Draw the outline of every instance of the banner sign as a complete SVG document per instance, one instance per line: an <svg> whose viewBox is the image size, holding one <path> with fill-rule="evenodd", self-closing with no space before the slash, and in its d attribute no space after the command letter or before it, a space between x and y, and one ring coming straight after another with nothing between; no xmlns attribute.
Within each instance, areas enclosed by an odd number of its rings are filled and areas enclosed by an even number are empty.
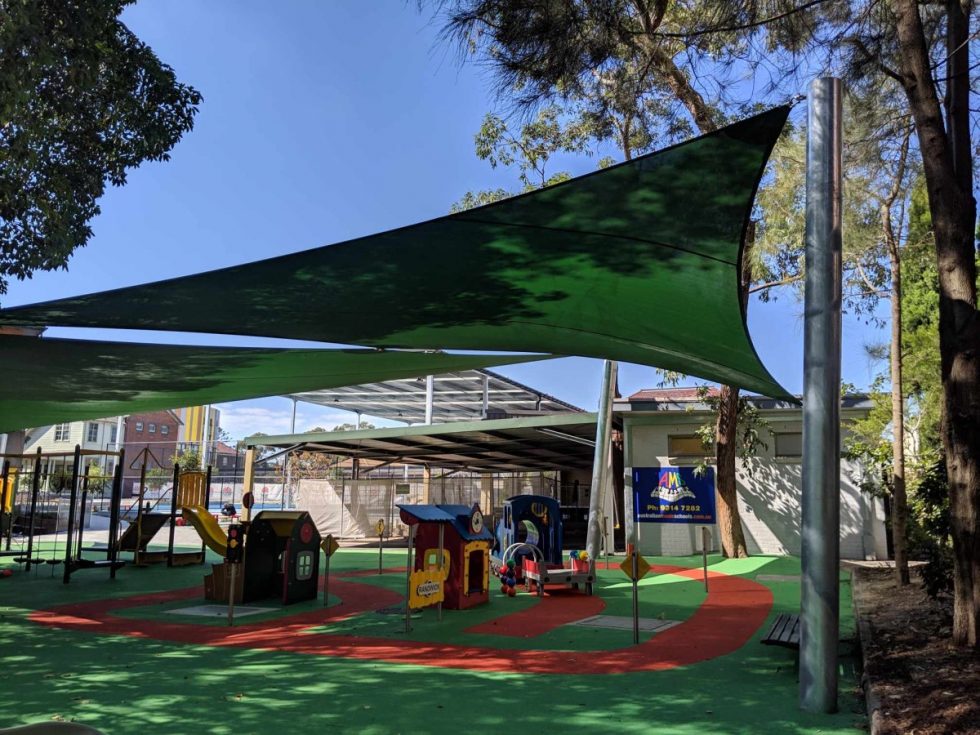
<svg viewBox="0 0 980 735"><path fill-rule="evenodd" d="M639 523L660 523L712 524L716 522L715 507L715 485L713 468L708 467L701 476L696 476L694 467L633 468L634 518Z"/></svg>
<svg viewBox="0 0 980 735"><path fill-rule="evenodd" d="M444 598L444 590L443 583L446 575L436 568L435 570L419 570L412 572L410 580L410 595L409 608L414 609L419 609L442 602Z"/></svg>

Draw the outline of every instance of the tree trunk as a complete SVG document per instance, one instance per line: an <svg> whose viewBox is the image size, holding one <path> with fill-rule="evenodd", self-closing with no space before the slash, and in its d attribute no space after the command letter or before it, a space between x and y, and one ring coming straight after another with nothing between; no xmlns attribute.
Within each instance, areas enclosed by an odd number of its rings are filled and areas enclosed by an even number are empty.
<svg viewBox="0 0 980 735"><path fill-rule="evenodd" d="M739 388L725 385L721 389L716 426L716 476L717 522L723 555L728 558L746 558L748 554L737 501L736 472Z"/></svg>
<svg viewBox="0 0 980 735"><path fill-rule="evenodd" d="M721 387L716 422L716 476L717 522L723 555L728 558L744 558L749 556L747 548L738 505L736 475L739 394L739 388L725 385ZM743 313L747 310L751 273L749 252L754 241L754 223L750 223L745 235L746 239L739 285L739 292Z"/></svg>
<svg viewBox="0 0 980 735"><path fill-rule="evenodd" d="M948 476L954 563L954 607L953 644L976 647L980 641L980 535L977 528L980 505L980 316L977 311L976 270L974 239L976 204L972 194L972 164L968 118L969 87L968 68L969 41L967 23L958 0L948 1L947 131L939 105L923 29L915 0L893 0L899 46L901 78L916 125L932 217L939 274L939 331L942 380L944 393L943 436Z"/></svg>
<svg viewBox="0 0 980 735"><path fill-rule="evenodd" d="M891 283L891 348L890 353L893 439L892 446L892 491L893 495L892 524L893 544L897 581L900 586L908 585L910 581L907 550L907 531L908 509L905 479L904 436L904 397L902 373L902 354L901 277L899 256L894 246L890 253Z"/></svg>

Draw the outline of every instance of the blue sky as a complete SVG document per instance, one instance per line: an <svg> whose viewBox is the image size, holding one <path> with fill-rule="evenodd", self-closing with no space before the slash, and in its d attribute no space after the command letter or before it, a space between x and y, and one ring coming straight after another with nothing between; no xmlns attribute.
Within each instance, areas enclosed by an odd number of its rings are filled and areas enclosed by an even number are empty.
<svg viewBox="0 0 980 735"><path fill-rule="evenodd" d="M12 283L2 305L11 306L160 279L318 246L443 215L466 191L497 187L516 188L516 172L495 171L474 155L473 137L485 113L496 108L488 75L473 64L460 65L456 51L440 41L438 24L416 11L415 3L390 0L376 2L297 0L282 4L244 0L144 0L124 13L129 27L205 97L193 129L172 152L171 162L147 164L130 174L128 185L106 192L90 245L76 252L67 272L39 273L30 281ZM779 381L795 393L802 387L802 307L788 292L774 303L750 305L749 329L762 359ZM501 369L507 375L590 410L596 406L601 369L600 361L572 358ZM222 405L223 425L233 436L289 430L290 402L273 398ZM843 379L862 387L870 382L873 370L864 355L863 344L885 338L856 319L845 318ZM50 330L53 335L210 344L285 343L198 335L113 333L97 330ZM619 381L624 394L656 385L658 377L652 368L622 364ZM351 416L303 406L297 419L297 430L349 421ZM560 160L560 167L579 175L595 168L595 158Z"/></svg>

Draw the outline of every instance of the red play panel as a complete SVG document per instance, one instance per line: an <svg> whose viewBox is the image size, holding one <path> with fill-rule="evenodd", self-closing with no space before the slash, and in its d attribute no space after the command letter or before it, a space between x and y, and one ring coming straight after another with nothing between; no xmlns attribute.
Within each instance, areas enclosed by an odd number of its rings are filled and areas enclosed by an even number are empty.
<svg viewBox="0 0 980 735"><path fill-rule="evenodd" d="M109 600L69 604L31 613L30 619L40 624L103 635L122 635L212 646L228 646L482 671L551 674L599 674L663 670L707 660L735 651L749 641L768 616L772 603L771 591L762 584L740 577L709 571L710 587L705 601L688 620L659 634L642 644L614 650L589 652L499 649L482 646L467 646L400 640L309 632L312 628L356 614L397 604L404 599L400 594L374 586L332 578L331 591L344 599L342 604L264 622L226 628L125 618L112 615L113 610L200 597L200 587ZM699 579L702 571L658 564L653 571ZM504 621L515 616L534 613L544 602L528 610L498 619ZM552 614L549 629L569 621ZM574 598L553 596L554 601L564 603ZM574 619L598 613L585 612Z"/></svg>

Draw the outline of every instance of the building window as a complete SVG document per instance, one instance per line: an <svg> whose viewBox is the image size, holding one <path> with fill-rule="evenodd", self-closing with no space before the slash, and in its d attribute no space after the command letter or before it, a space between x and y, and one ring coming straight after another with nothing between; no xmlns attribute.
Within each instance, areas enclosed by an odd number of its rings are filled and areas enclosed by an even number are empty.
<svg viewBox="0 0 980 735"><path fill-rule="evenodd" d="M58 424L55 428L54 441L59 442L67 442L70 438L70 424L66 423Z"/></svg>
<svg viewBox="0 0 980 735"><path fill-rule="evenodd" d="M90 443L97 443L99 439L99 425L96 423L89 423L87 426L87 430L86 441Z"/></svg>
<svg viewBox="0 0 980 735"><path fill-rule="evenodd" d="M160 430L161 435L168 435L169 433L169 428L171 428L167 425L161 425Z"/></svg>
<svg viewBox="0 0 980 735"><path fill-rule="evenodd" d="M156 433L156 425L153 423L149 423L148 426L148 432L151 433Z"/></svg>
<svg viewBox="0 0 980 735"><path fill-rule="evenodd" d="M710 451L705 448L700 436L691 434L693 435L668 435L668 455L672 457L703 457Z"/></svg>
<svg viewBox="0 0 980 735"><path fill-rule="evenodd" d="M136 422L135 427L135 431L141 433L142 433L143 429L143 422Z"/></svg>
<svg viewBox="0 0 980 735"><path fill-rule="evenodd" d="M118 427L112 424L110 434L110 443L115 444L118 438Z"/></svg>
<svg viewBox="0 0 980 735"><path fill-rule="evenodd" d="M775 436L775 456L778 458L802 458L802 432L789 432L787 433L777 433Z"/></svg>

